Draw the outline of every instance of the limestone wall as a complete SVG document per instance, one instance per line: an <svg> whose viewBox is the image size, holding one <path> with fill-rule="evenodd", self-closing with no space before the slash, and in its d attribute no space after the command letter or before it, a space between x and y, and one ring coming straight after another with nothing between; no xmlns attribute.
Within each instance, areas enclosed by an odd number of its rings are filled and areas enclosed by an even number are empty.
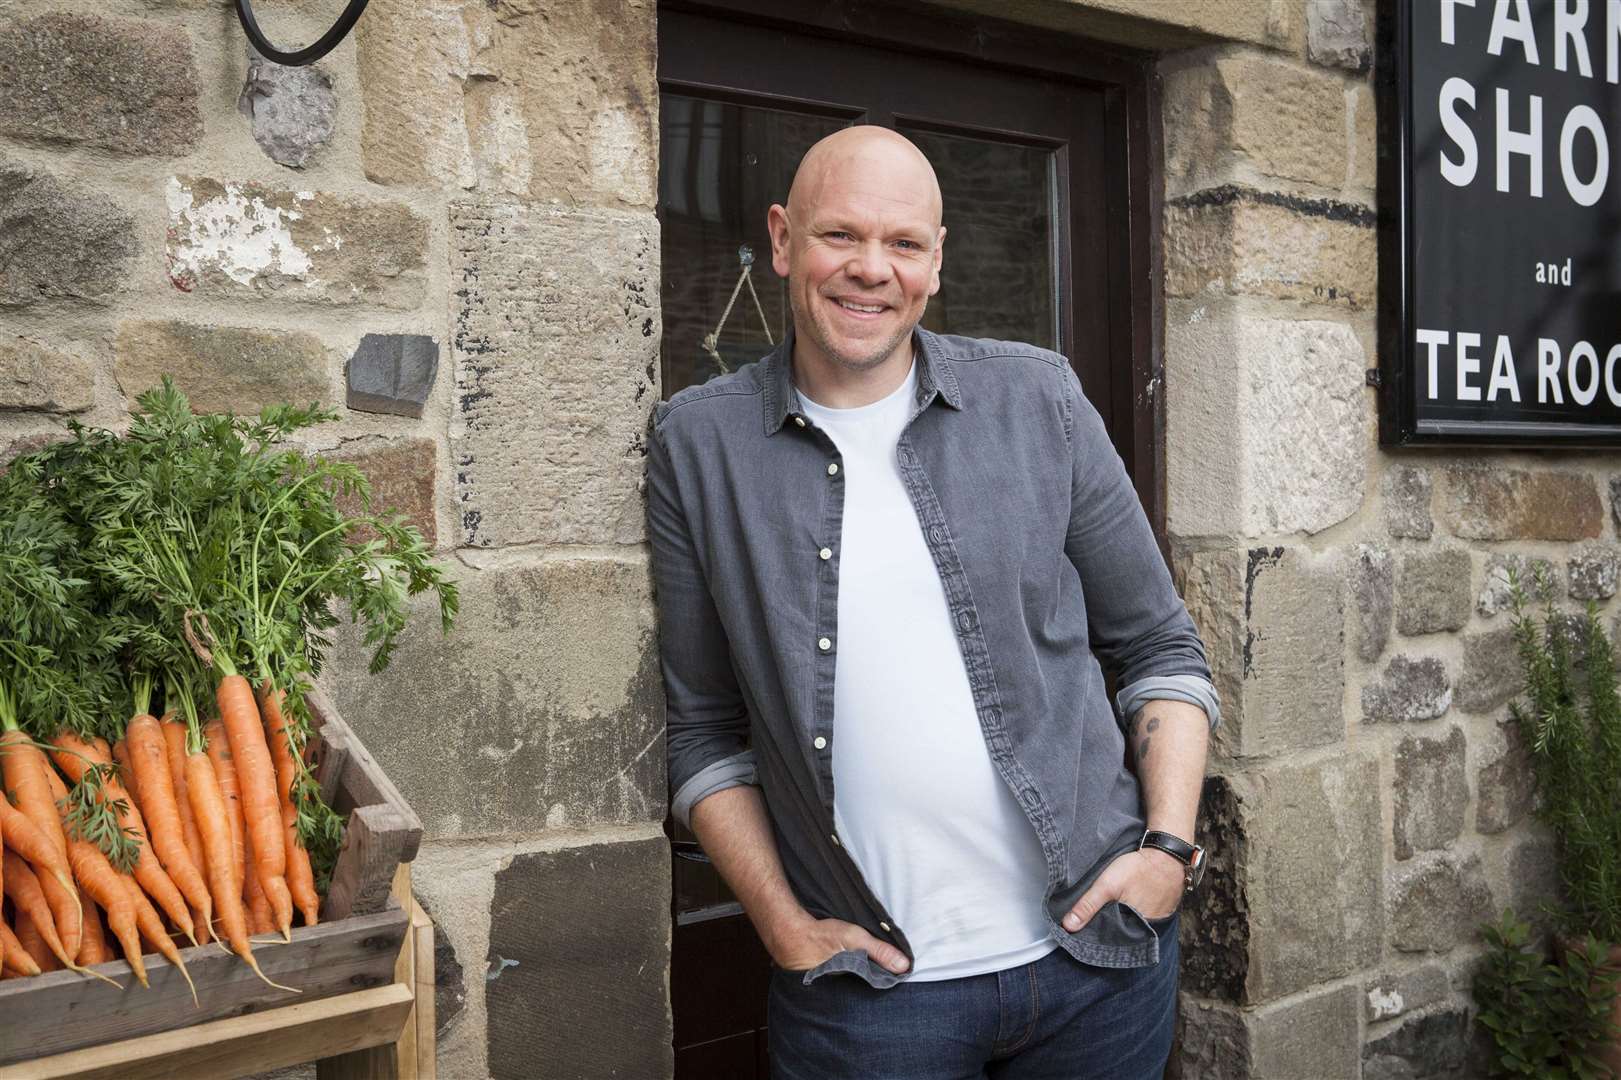
<svg viewBox="0 0 1621 1080"><path fill-rule="evenodd" d="M357 644L340 640L327 678L337 703L425 820L415 886L438 924L442 1076L666 1075L670 1067L668 863L662 697L640 496L645 421L660 393L654 13L652 0L537 5L499 0L373 0L353 35L313 70L251 64L232 6L222 0L0 0L0 459L56 436L65 418L119 428L133 396L170 371L200 406L248 411L287 398L339 406L343 419L310 435L310 447L352 458L435 541L463 588L462 628L446 642L425 617L382 679L367 678ZM261 3L260 24L284 47L313 40L342 6L322 0Z"/></svg>
<svg viewBox="0 0 1621 1080"><path fill-rule="evenodd" d="M1377 394L1364 375L1377 365L1374 104L1369 70L1374 8L1351 0L1303 0L1273 18L1299 29L1285 41L1208 46L1164 56L1166 352L1168 515L1179 585L1210 646L1225 710L1206 793L1203 829L1216 861L1184 930L1183 1029L1176 1064L1181 1077L1426 1077L1482 1075L1468 989L1482 922L1510 904L1526 915L1555 888L1549 840L1531 818L1529 766L1506 721L1519 670L1505 614L1507 563L1546 559L1557 572L1560 605L1574 612L1590 597L1612 606L1618 558L1613 454L1460 450L1388 452L1377 447Z"/></svg>

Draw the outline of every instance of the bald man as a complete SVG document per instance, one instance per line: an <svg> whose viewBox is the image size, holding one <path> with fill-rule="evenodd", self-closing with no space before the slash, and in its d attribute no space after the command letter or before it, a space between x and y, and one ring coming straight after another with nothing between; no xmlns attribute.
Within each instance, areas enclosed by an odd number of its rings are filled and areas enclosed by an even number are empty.
<svg viewBox="0 0 1621 1080"><path fill-rule="evenodd" d="M881 127L850 127L819 142L803 157L786 202L768 211L774 270L787 280L793 331L772 354L659 404L649 445L648 516L659 607L673 816L690 827L748 914L773 960L768 1017L773 1074L785 1080L1159 1077L1167 1061L1175 1013L1178 902L1204 869L1193 835L1208 736L1220 713L1203 646L1173 585L1124 467L1065 357L1025 344L936 335L918 325L939 284L946 235L940 189L928 160L908 139ZM1106 664L1122 687L1112 705L1103 687Z"/></svg>

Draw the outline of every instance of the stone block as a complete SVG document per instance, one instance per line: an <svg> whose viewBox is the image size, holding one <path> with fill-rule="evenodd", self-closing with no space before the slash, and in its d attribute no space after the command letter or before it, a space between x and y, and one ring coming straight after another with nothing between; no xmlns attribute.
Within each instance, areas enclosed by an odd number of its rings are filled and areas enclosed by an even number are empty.
<svg viewBox="0 0 1621 1080"><path fill-rule="evenodd" d="M1223 723L1214 735L1220 752L1232 757L1257 757L1337 742L1345 736L1342 703L1344 679L1343 633L1344 599L1343 573L1335 555L1316 555L1303 548L1278 548L1194 553L1180 570L1182 594L1205 642L1215 682L1223 703Z"/></svg>
<svg viewBox="0 0 1621 1080"><path fill-rule="evenodd" d="M1381 481L1381 491L1387 532L1393 537L1426 540L1432 535L1433 523L1431 512L1432 483L1429 470L1409 466L1398 465L1388 468Z"/></svg>
<svg viewBox="0 0 1621 1080"><path fill-rule="evenodd" d="M174 156L192 151L202 136L198 78L188 34L181 28L143 20L114 19L63 12L50 12L0 25L0 135L90 146L127 154Z"/></svg>
<svg viewBox="0 0 1621 1080"><path fill-rule="evenodd" d="M1167 1076L1183 1080L1229 1080L1240 1077L1252 1080L1300 1080L1305 1077L1352 1077L1358 1075L1361 1040L1356 987L1342 986L1291 1001L1256 1009L1236 1009L1231 1006L1201 1002L1187 994L1181 996L1178 1020L1178 1036Z"/></svg>
<svg viewBox="0 0 1621 1080"><path fill-rule="evenodd" d="M1621 528L1621 474L1610 476L1609 485L1612 517L1619 531Z"/></svg>
<svg viewBox="0 0 1621 1080"><path fill-rule="evenodd" d="M1357 73L1367 72L1372 62L1371 32L1360 0L1314 0L1306 5L1307 43L1308 56L1314 63L1342 68Z"/></svg>
<svg viewBox="0 0 1621 1080"><path fill-rule="evenodd" d="M1525 837L1510 853L1507 860L1507 899L1504 906L1511 907L1517 917L1532 924L1540 934L1555 929L1555 920L1546 909L1562 910L1566 903L1565 891L1560 875L1556 843L1551 836L1539 830Z"/></svg>
<svg viewBox="0 0 1621 1080"><path fill-rule="evenodd" d="M1446 969L1436 964L1425 964L1408 970L1382 973L1365 984L1364 1011L1365 1019L1370 1023L1391 1019L1411 1012L1426 1009L1450 997L1451 981Z"/></svg>
<svg viewBox="0 0 1621 1080"><path fill-rule="evenodd" d="M1463 1007L1447 1005L1404 1021L1392 1030L1369 1040L1362 1050L1361 1080L1412 1080L1419 1077L1428 1080L1462 1080L1471 1075L1469 1065L1471 1029L1469 1014Z"/></svg>
<svg viewBox="0 0 1621 1080"><path fill-rule="evenodd" d="M1180 72L1166 84L1166 179L1171 188L1222 166L1247 165L1264 176L1313 184L1338 191L1347 178L1346 94L1340 77L1253 52L1218 54L1210 63Z"/></svg>
<svg viewBox="0 0 1621 1080"><path fill-rule="evenodd" d="M1349 108L1354 111L1351 124L1352 142L1349 182L1353 187L1369 190L1376 189L1379 152L1377 104L1371 88L1367 83L1360 83L1348 92Z"/></svg>
<svg viewBox="0 0 1621 1080"><path fill-rule="evenodd" d="M1482 617L1491 618L1501 611L1512 610L1512 587L1515 582L1525 595L1529 606L1539 605L1563 591L1561 571L1550 559L1513 554L1493 554L1488 557L1485 566L1485 580L1475 608ZM1538 572L1545 575L1549 587L1543 588L1536 583Z"/></svg>
<svg viewBox="0 0 1621 1080"><path fill-rule="evenodd" d="M1167 400L1167 441L1183 450L1170 458L1167 477L1169 526L1174 536L1262 537L1301 531L1315 534L1352 516L1363 504L1368 458L1366 434L1372 421L1364 380L1367 358L1354 332L1342 323L1269 319L1255 315L1244 301L1207 305L1181 301L1167 304L1167 383L1177 389Z"/></svg>
<svg viewBox="0 0 1621 1080"><path fill-rule="evenodd" d="M329 141L334 129L337 100L330 75L318 65L285 66L266 59L249 45L246 82L238 100L239 111L250 120L253 136L266 155L278 163L293 168L302 168Z"/></svg>
<svg viewBox="0 0 1621 1080"><path fill-rule="evenodd" d="M1189 989L1242 1004L1261 1004L1346 975L1377 960L1384 927L1381 897L1378 800L1364 797L1379 786L1378 762L1366 756L1347 756L1307 765L1294 765L1226 778L1231 793L1216 792L1217 821L1206 830L1221 852L1213 895L1198 904L1183 943Z"/></svg>
<svg viewBox="0 0 1621 1080"><path fill-rule="evenodd" d="M650 839L604 843L517 855L497 874L490 912L491 966L487 974L488 1066L493 1080L532 1080L539 1071L549 1077L667 1077L673 1074L673 1035L667 975L670 956L670 862L667 841L659 836Z"/></svg>
<svg viewBox="0 0 1621 1080"><path fill-rule="evenodd" d="M1603 508L1596 484L1589 474L1570 471L1509 469L1470 464L1450 466L1446 471L1445 514L1450 530L1460 538L1482 540L1532 540L1573 541L1599 538L1602 530Z"/></svg>
<svg viewBox="0 0 1621 1080"><path fill-rule="evenodd" d="M12 440L0 453L0 478L9 471L10 465L16 458L58 443L68 441L70 436L64 431L59 430L26 435Z"/></svg>
<svg viewBox="0 0 1621 1080"><path fill-rule="evenodd" d="M1207 870L1199 888L1184 899L1180 924L1183 988L1199 995L1233 1003L1243 1000L1251 950L1248 899L1246 893L1246 839L1247 817L1239 795L1227 777L1218 775L1205 778L1196 826L1196 843L1205 850Z"/></svg>
<svg viewBox="0 0 1621 1080"><path fill-rule="evenodd" d="M57 350L19 336L0 340L0 409L25 409L61 413L76 413L91 407L94 384L94 370L88 360L78 354Z"/></svg>
<svg viewBox="0 0 1621 1080"><path fill-rule="evenodd" d="M1403 635L1418 635L1461 629L1469 620L1472 597L1472 564L1469 551L1459 548L1407 551L1400 561L1396 585L1396 626Z"/></svg>
<svg viewBox="0 0 1621 1080"><path fill-rule="evenodd" d="M163 375L172 375L197 412L233 412L250 415L271 404L331 404L328 350L317 336L306 332L202 325L172 320L129 321L120 326L114 340L115 373L120 386L130 401L160 383Z"/></svg>
<svg viewBox="0 0 1621 1080"><path fill-rule="evenodd" d="M1476 830L1485 834L1499 834L1518 824L1534 807L1537 796L1537 781L1532 760L1516 723L1500 725L1504 738L1504 751L1478 771L1477 780Z"/></svg>
<svg viewBox="0 0 1621 1080"><path fill-rule="evenodd" d="M1164 232L1166 295L1191 297L1206 293L1233 293L1309 302L1360 310L1374 303L1377 283L1375 214L1365 206L1223 185L1187 195L1167 203Z"/></svg>
<svg viewBox="0 0 1621 1080"><path fill-rule="evenodd" d="M648 415L656 399L659 331L657 222L651 215L463 203L451 207L452 277L460 283L454 302L452 344L455 384L451 437L463 544L477 547L521 543L639 543L645 531L642 483Z"/></svg>
<svg viewBox="0 0 1621 1080"><path fill-rule="evenodd" d="M431 548L437 544L436 504L438 447L432 439L408 438L399 440L374 439L356 440L345 444L328 456L355 464L369 481L371 489L371 513L380 517L399 512L420 531ZM358 497L340 497L339 504L347 513L362 513ZM357 539L369 539L377 535L370 527L363 527L357 531Z"/></svg>
<svg viewBox="0 0 1621 1080"><path fill-rule="evenodd" d="M1435 719L1445 714L1452 702L1452 688L1444 663L1433 657L1412 658L1405 655L1396 655L1388 664L1379 680L1364 687L1361 694L1362 715L1366 722L1405 723Z"/></svg>
<svg viewBox="0 0 1621 1080"><path fill-rule="evenodd" d="M1400 952L1447 952L1457 945L1475 942L1479 925L1496 914L1478 855L1471 855L1461 861L1451 853L1436 853L1417 858L1393 870L1390 876L1390 944Z"/></svg>
<svg viewBox="0 0 1621 1080"><path fill-rule="evenodd" d="M346 405L353 410L420 418L436 378L439 359L439 343L426 335L365 334L345 369L347 388Z"/></svg>
<svg viewBox="0 0 1621 1080"><path fill-rule="evenodd" d="M111 294L122 290L138 248L132 217L111 200L15 162L0 158L0 309L26 307L42 301L67 300L107 304Z"/></svg>
<svg viewBox="0 0 1621 1080"><path fill-rule="evenodd" d="M1523 673L1513 628L1506 626L1491 631L1464 634L1462 638L1464 657L1463 670L1456 688L1456 702L1463 712L1479 714L1494 712L1518 693L1523 688Z"/></svg>
<svg viewBox="0 0 1621 1080"><path fill-rule="evenodd" d="M1445 848L1462 833L1469 800L1469 791L1466 774L1466 741L1462 729L1453 726L1445 740L1412 737L1404 738L1395 750L1394 851L1397 860L1408 860L1417 852Z"/></svg>
<svg viewBox="0 0 1621 1080"><path fill-rule="evenodd" d="M1369 663L1376 662L1389 640L1393 618L1394 566L1388 550L1360 543L1353 550L1351 564L1351 590L1357 612L1357 647L1359 659Z"/></svg>
<svg viewBox="0 0 1621 1080"><path fill-rule="evenodd" d="M531 200L651 210L656 200L656 140L655 15L653 0L633 0L613 6L610 20L597 5L486 4L481 0L452 0L426 4L405 0L377 0L356 29L358 66L363 97L362 156L367 176L378 183L473 188L492 198L508 194Z"/></svg>
<svg viewBox="0 0 1621 1080"><path fill-rule="evenodd" d="M168 182L169 224L166 245L167 270L174 286L183 292L239 298L245 295L330 304L366 303L413 309L423 302L428 223L404 204L366 201L322 193L276 189L253 183L178 176Z"/></svg>
<svg viewBox="0 0 1621 1080"><path fill-rule="evenodd" d="M432 605L418 598L410 632L404 637L386 679L365 674L370 654L348 627L337 638L327 676L334 702L422 818L429 837L527 834L544 830L661 821L666 811L663 697L649 569L645 555L627 553L625 557L558 557L460 571L461 611L455 632L442 638Z"/></svg>
<svg viewBox="0 0 1621 1080"><path fill-rule="evenodd" d="M1570 555L1567 563L1570 597L1578 601L1606 600L1616 594L1618 577L1621 573L1621 553L1611 546L1585 545Z"/></svg>

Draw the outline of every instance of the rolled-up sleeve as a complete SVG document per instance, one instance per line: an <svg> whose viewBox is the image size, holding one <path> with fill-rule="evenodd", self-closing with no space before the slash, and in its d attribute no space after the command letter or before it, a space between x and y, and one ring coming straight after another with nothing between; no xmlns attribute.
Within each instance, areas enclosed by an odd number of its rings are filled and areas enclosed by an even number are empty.
<svg viewBox="0 0 1621 1080"><path fill-rule="evenodd" d="M1212 726L1219 721L1219 704L1202 640L1175 587L1133 485L1097 411L1087 399L1072 368L1064 364L1072 461L1071 513L1064 550L1080 576L1086 606L1090 645L1104 667L1118 674L1117 719L1128 718L1143 701L1160 698L1188 701L1205 709Z"/></svg>
<svg viewBox="0 0 1621 1080"><path fill-rule="evenodd" d="M660 657L666 693L666 732L672 816L689 828L692 808L704 797L729 787L758 783L754 754L747 746L748 714L732 663L729 645L692 540L663 426L667 407L661 402L648 446L647 513L659 623Z"/></svg>

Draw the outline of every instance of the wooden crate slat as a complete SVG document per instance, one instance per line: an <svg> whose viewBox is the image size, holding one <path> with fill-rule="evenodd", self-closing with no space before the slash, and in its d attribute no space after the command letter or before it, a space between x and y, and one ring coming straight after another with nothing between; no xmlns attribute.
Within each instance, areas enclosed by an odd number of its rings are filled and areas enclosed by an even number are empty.
<svg viewBox="0 0 1621 1080"><path fill-rule="evenodd" d="M355 807L384 803L394 808L408 828L407 845L402 855L402 861L413 861L420 841L422 827L420 819L362 742L339 716L323 692L316 688L307 697L312 718L319 717L318 730L330 726L343 734L348 753L344 763L341 787L353 798Z"/></svg>
<svg viewBox="0 0 1621 1080"><path fill-rule="evenodd" d="M112 1043L0 1068L0 1080L170 1080L224 1080L296 1064L318 1057L340 1054L394 1040L411 1006L411 991L399 983L381 987Z"/></svg>
<svg viewBox="0 0 1621 1080"><path fill-rule="evenodd" d="M214 944L183 949L180 954L199 989L200 1006L195 1008L180 973L155 953L144 958L152 988L140 989L123 961L99 965L94 969L125 983L126 990L68 971L0 982L0 1065L296 1002L300 996L266 986L240 959ZM270 979L300 989L309 1000L392 983L396 954L410 922L406 912L397 909L294 930L292 944L256 946L254 956Z"/></svg>
<svg viewBox="0 0 1621 1080"><path fill-rule="evenodd" d="M360 807L351 814L321 917L334 920L380 910L388 903L394 878L411 829L387 803Z"/></svg>

